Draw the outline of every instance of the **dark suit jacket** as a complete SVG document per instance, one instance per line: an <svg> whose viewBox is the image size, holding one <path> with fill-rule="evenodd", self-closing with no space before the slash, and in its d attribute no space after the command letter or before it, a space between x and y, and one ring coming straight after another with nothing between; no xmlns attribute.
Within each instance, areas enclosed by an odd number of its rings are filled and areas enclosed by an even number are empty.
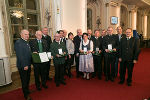
<svg viewBox="0 0 150 100"><path fill-rule="evenodd" d="M75 50L75 54L78 53L79 53L79 49L81 40L79 36L77 35L75 36L73 42L74 40Z"/></svg>
<svg viewBox="0 0 150 100"><path fill-rule="evenodd" d="M26 66L30 67L31 65L31 52L30 47L27 41L23 40L24 39L20 39L15 42L15 47L14 45L15 48L17 60L17 65L18 69L22 69Z"/></svg>
<svg viewBox="0 0 150 100"><path fill-rule="evenodd" d="M131 37L128 41L126 37L125 37L121 39L119 49L120 47L119 57L122 58L122 61L129 61L138 60L138 57L140 52L138 39L136 39L133 37Z"/></svg>
<svg viewBox="0 0 150 100"><path fill-rule="evenodd" d="M29 42L31 49L32 52L38 52L39 54L39 50L38 41L37 39L32 39L34 40L30 40ZM47 45L47 41L43 39L41 39L42 43L42 46L43 52L48 52L49 51Z"/></svg>
<svg viewBox="0 0 150 100"><path fill-rule="evenodd" d="M47 36L44 37L43 35L42 38L43 39L47 41L47 48L50 52L50 46L52 42L51 38L48 34Z"/></svg>
<svg viewBox="0 0 150 100"><path fill-rule="evenodd" d="M108 36L110 35L106 35L103 40L103 50L108 49L108 44L112 44L112 49L116 48L118 51L119 47L119 43L117 37L116 39L116 35L112 34L114 35Z"/></svg>
<svg viewBox="0 0 150 100"><path fill-rule="evenodd" d="M119 41L119 36L120 35L116 34L117 42L118 40L118 45L120 45L120 42L122 38L126 37L126 35L125 34L121 34L121 37ZM117 57L119 57L119 48L117 51Z"/></svg>
<svg viewBox="0 0 150 100"><path fill-rule="evenodd" d="M94 36L92 40L93 42L93 51L96 51L96 48L99 48L99 50L102 50L102 41L100 40L100 36L97 40Z"/></svg>

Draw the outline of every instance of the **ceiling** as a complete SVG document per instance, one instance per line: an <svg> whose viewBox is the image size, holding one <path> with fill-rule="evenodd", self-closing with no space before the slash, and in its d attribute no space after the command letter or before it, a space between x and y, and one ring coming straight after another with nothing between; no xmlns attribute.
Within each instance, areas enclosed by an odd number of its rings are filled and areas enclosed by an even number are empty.
<svg viewBox="0 0 150 100"><path fill-rule="evenodd" d="M122 0L122 3L129 5L135 5L139 7L140 8L144 8L142 9L149 8L150 8L150 1L149 3L150 0Z"/></svg>

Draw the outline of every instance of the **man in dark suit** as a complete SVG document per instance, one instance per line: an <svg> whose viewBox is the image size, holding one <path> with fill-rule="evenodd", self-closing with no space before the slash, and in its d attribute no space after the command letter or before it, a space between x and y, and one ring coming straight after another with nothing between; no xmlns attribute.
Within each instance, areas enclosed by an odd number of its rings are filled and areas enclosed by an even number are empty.
<svg viewBox="0 0 150 100"><path fill-rule="evenodd" d="M101 61L102 57L101 59L102 46L102 42L101 42L99 37L100 35L99 30L95 30L94 33L95 33L95 37L93 39L93 47L94 45L93 50L94 65L94 72L92 76L93 77L97 76L96 75L97 72L98 74L98 79L101 80L102 70L102 61L101 63L102 59Z"/></svg>
<svg viewBox="0 0 150 100"><path fill-rule="evenodd" d="M34 70L35 84L38 91L40 91L41 90L40 85L40 78L41 76L41 81L43 89L44 88L48 88L46 85L46 73L47 75L46 71L47 67L46 69L47 65L46 67L47 62L41 63L34 63L33 61ZM47 47L47 41L42 39L42 32L40 31L36 31L36 35L35 33L36 39L32 40L29 42L30 44L31 49L32 53L37 53L48 52Z"/></svg>
<svg viewBox="0 0 150 100"><path fill-rule="evenodd" d="M93 41L95 37L92 35L92 30L90 29L87 30L88 35L88 39Z"/></svg>
<svg viewBox="0 0 150 100"><path fill-rule="evenodd" d="M120 48L119 55L120 67L120 80L119 84L123 84L125 80L126 68L128 71L127 85L129 86L133 85L131 84L132 82L132 75L134 64L137 63L138 57L140 52L138 39L136 39L130 35L132 35L132 29L130 28L129 27L126 31L126 37L122 38L121 40L119 50Z"/></svg>
<svg viewBox="0 0 150 100"><path fill-rule="evenodd" d="M106 68L105 64L104 53L105 52L102 47L101 56L101 60L103 61L101 61L103 65L102 64L102 68L103 70L105 76L106 74ZM101 33L100 39L99 37L100 43L104 44L103 43L104 38L106 35L106 30L104 28Z"/></svg>
<svg viewBox="0 0 150 100"><path fill-rule="evenodd" d="M48 34L48 28L46 27L45 26L42 30L43 36L42 34L42 39L46 40L47 42L47 50L51 51L50 50L50 46L52 42L51 38ZM51 59L48 63L47 61L46 68L47 66L46 71L46 80L51 80L53 79L49 77L49 73L51 64Z"/></svg>
<svg viewBox="0 0 150 100"><path fill-rule="evenodd" d="M60 34L60 41L64 43L66 46L66 42L67 38L66 39L67 31L65 30L59 30L58 34ZM67 59L65 59L64 70L64 75L67 75L66 68L67 70Z"/></svg>
<svg viewBox="0 0 150 100"><path fill-rule="evenodd" d="M116 38L117 38L119 43L117 44L121 44L120 43L121 38L126 37L126 35L122 33L122 27L120 26L117 27L117 31ZM118 73L118 69L119 55L119 51L117 51L116 59L115 64L115 77L117 77Z"/></svg>
<svg viewBox="0 0 150 100"><path fill-rule="evenodd" d="M82 30L81 29L77 29L77 34L74 38L75 51L75 55L76 69L76 77L78 78L79 77L81 73L79 71L79 51L80 43L82 39Z"/></svg>
<svg viewBox="0 0 150 100"><path fill-rule="evenodd" d="M16 41L15 46L16 55L17 59L17 67L20 75L22 86L23 93L26 100L31 100L31 99L29 95L29 83L30 79L31 65L31 52L30 47L27 41L29 38L29 34L28 30L24 30L26 29L22 30L20 34L21 36L21 38L20 39Z"/></svg>
<svg viewBox="0 0 150 100"><path fill-rule="evenodd" d="M55 69L55 79L56 87L59 87L60 84L66 85L65 81L64 80L64 67L66 55L65 57L66 53L67 55L67 50L65 45L64 42L60 42L60 34L55 34L54 39L55 37L55 39L51 45L51 50L53 58L54 65Z"/></svg>
<svg viewBox="0 0 150 100"><path fill-rule="evenodd" d="M113 83L114 79L115 73L114 74L115 68L115 64L116 52L118 49L118 45L119 47L118 42L116 37L117 36L113 34L113 28L112 27L108 27L107 32L109 33L104 37L103 44L103 48L105 51L105 55L104 53L105 58L106 70L106 81L111 80Z"/></svg>

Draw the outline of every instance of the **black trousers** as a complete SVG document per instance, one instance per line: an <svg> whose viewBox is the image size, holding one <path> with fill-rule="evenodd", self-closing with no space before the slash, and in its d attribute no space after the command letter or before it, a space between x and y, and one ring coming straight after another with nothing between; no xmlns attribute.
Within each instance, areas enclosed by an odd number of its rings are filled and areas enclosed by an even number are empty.
<svg viewBox="0 0 150 100"><path fill-rule="evenodd" d="M74 60L74 56L75 55L71 54L70 53L71 57L70 59L68 55L67 60L68 63L67 64L67 70L69 77L71 74L71 65L73 65Z"/></svg>
<svg viewBox="0 0 150 100"><path fill-rule="evenodd" d="M22 87L23 93L25 98L27 98L27 97L29 94L29 85L30 79L31 67L29 67L28 70L20 69L18 69L19 71L20 76L21 80Z"/></svg>
<svg viewBox="0 0 150 100"><path fill-rule="evenodd" d="M64 81L64 64L54 64L55 70L55 80L56 84L58 84L63 81Z"/></svg>
<svg viewBox="0 0 150 100"><path fill-rule="evenodd" d="M39 88L40 86L40 82L41 84L42 82L42 85L46 85L46 70L47 66L45 65L48 63L35 63L37 64L33 64L34 68L34 72L35 82L36 87ZM40 77L41 78L41 82L40 81Z"/></svg>
<svg viewBox="0 0 150 100"><path fill-rule="evenodd" d="M125 79L126 70L127 68L128 74L127 82L130 83L132 82L132 76L134 64L133 61L122 61L120 64L120 81L123 81L124 83Z"/></svg>
<svg viewBox="0 0 150 100"><path fill-rule="evenodd" d="M101 78L102 72L102 57L100 56L94 56L96 55L93 56L94 60L94 70L93 74L95 77L96 73L98 73L98 77Z"/></svg>
<svg viewBox="0 0 150 100"><path fill-rule="evenodd" d="M76 74L79 75L80 74L79 69L79 56L77 56L75 55L76 68Z"/></svg>
<svg viewBox="0 0 150 100"><path fill-rule="evenodd" d="M51 64L51 59L50 61L46 63L46 81L49 77L49 75Z"/></svg>
<svg viewBox="0 0 150 100"><path fill-rule="evenodd" d="M115 57L116 59L115 54L105 53L105 58L106 72L106 77L109 78L114 78L115 74L115 59L116 61Z"/></svg>

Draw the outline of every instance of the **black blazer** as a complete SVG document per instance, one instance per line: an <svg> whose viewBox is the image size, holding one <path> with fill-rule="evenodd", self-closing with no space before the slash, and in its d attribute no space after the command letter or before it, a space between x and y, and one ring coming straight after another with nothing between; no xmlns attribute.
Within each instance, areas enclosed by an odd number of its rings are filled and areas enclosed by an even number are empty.
<svg viewBox="0 0 150 100"><path fill-rule="evenodd" d="M136 39L133 37L131 37L128 41L126 37L125 37L121 39L119 49L120 47L119 57L122 58L122 61L129 61L138 60L138 58L140 51L138 39Z"/></svg>
<svg viewBox="0 0 150 100"><path fill-rule="evenodd" d="M74 41L75 49L75 54L78 53L79 53L79 49L81 40L79 36L77 34L74 38L73 43Z"/></svg>
<svg viewBox="0 0 150 100"><path fill-rule="evenodd" d="M118 51L119 47L119 43L117 37L116 39L116 35L112 34L114 35L108 36L110 35L106 35L103 40L103 50L108 49L108 44L112 44L112 49L116 48Z"/></svg>
<svg viewBox="0 0 150 100"><path fill-rule="evenodd" d="M42 38L43 39L47 41L47 48L50 52L50 46L52 42L51 38L48 34L47 36L44 37L43 35Z"/></svg>
<svg viewBox="0 0 150 100"><path fill-rule="evenodd" d="M34 40L30 40L29 42L31 49L32 52L38 52L39 54L39 50L38 41L37 39L32 39ZM43 52L48 52L49 51L47 45L47 41L43 39L41 39L42 43L42 46Z"/></svg>
<svg viewBox="0 0 150 100"><path fill-rule="evenodd" d="M120 42L122 38L126 37L126 35L125 34L121 34L121 39L119 41L119 36L120 35L116 34L117 42L118 40L118 45L120 45ZM119 49L117 49L117 57L119 57Z"/></svg>
<svg viewBox="0 0 150 100"><path fill-rule="evenodd" d="M102 50L102 42L100 37L96 39L94 36L92 40L93 42L93 50L96 51L96 48L99 48L99 50Z"/></svg>
<svg viewBox="0 0 150 100"><path fill-rule="evenodd" d="M22 69L26 66L30 67L31 65L31 52L30 47L27 41L23 40L24 39L20 39L15 42L15 47L14 45L17 59L17 67L18 69Z"/></svg>

